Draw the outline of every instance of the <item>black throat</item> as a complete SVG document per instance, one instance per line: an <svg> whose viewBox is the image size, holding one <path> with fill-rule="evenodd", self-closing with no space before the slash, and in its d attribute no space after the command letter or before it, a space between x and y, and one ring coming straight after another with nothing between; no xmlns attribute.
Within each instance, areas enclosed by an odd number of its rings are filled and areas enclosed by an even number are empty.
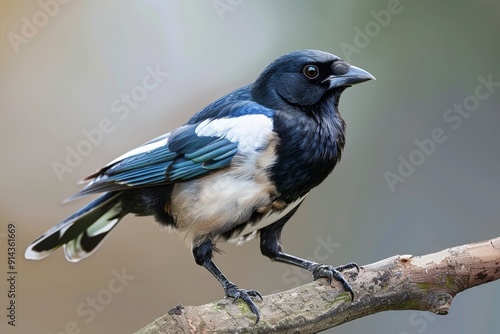
<svg viewBox="0 0 500 334"><path fill-rule="evenodd" d="M309 107L299 106L283 111L278 111L274 119L274 130L280 135L280 143L277 148L277 154L278 158L275 164L271 169L271 179L276 186L281 198L287 202L292 202L309 192L313 188L320 184L331 172L340 159L345 142L345 124L338 110L338 103L342 91L334 91L322 98L321 102Z"/></svg>

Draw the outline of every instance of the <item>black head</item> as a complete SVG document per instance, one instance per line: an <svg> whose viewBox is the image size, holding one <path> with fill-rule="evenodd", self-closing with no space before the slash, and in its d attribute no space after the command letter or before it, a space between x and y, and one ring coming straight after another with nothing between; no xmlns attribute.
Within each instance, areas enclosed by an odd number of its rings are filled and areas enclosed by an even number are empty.
<svg viewBox="0 0 500 334"><path fill-rule="evenodd" d="M304 107L316 105L325 96L333 91L342 92L346 87L369 80L376 79L369 73L347 63L338 57L329 53L317 50L299 50L288 53L272 62L261 74L252 86L252 95L255 100L269 108L278 110L291 105Z"/></svg>

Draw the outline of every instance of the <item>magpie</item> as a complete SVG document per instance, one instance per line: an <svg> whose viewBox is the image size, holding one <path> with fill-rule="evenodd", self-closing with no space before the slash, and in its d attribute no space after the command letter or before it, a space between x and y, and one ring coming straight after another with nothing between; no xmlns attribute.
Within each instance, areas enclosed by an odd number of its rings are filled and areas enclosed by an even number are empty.
<svg viewBox="0 0 500 334"><path fill-rule="evenodd" d="M259 235L261 253L274 261L295 265L311 272L314 279L325 278L330 282L335 278L354 297L353 290L341 273L344 269L359 268L354 262L335 267L306 260L284 253L280 238L282 228L297 210L311 189L319 185L331 172L340 159L345 142L345 124L338 110L340 96L346 88L375 78L370 73L351 65L334 55L318 50L299 50L285 54L268 65L253 83L235 90L210 104L196 114L185 124L122 155L82 181L88 183L82 190L64 201L70 201L89 194L102 193L102 195L46 232L28 246L25 255L27 259L40 260L63 245L66 260L77 262L93 254L125 215L154 216L156 221L178 233L181 239L190 246L196 263L205 268L222 284L226 297L243 300L259 322L259 311L253 299L262 297L258 291L241 289L229 280L213 262L217 242L234 242L240 244Z"/></svg>

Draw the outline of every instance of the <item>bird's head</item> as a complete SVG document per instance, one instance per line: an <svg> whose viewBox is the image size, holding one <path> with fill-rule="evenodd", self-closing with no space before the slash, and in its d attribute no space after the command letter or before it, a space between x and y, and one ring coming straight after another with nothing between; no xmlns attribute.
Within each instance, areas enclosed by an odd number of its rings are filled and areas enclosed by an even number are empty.
<svg viewBox="0 0 500 334"><path fill-rule="evenodd" d="M355 84L375 79L371 74L366 71L349 64L333 54L317 50L298 50L286 54L272 62L261 74L252 86L252 94L255 100L269 108L281 110L286 106L294 105L301 107L314 106L326 96L331 96L333 92L340 94L345 88Z"/></svg>

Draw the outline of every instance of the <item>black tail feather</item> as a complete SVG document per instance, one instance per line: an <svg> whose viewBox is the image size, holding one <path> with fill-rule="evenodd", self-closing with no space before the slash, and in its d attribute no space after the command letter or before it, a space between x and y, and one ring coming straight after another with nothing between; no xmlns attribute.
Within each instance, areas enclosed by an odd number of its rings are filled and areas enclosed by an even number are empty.
<svg viewBox="0 0 500 334"><path fill-rule="evenodd" d="M59 247L64 245L65 253L67 259L72 262L76 262L93 254L97 249L109 233L123 216L127 214L122 205L122 192L109 192L104 194L61 222L38 238L28 246L25 255L26 259L32 259L36 260L41 259L49 255Z"/></svg>

